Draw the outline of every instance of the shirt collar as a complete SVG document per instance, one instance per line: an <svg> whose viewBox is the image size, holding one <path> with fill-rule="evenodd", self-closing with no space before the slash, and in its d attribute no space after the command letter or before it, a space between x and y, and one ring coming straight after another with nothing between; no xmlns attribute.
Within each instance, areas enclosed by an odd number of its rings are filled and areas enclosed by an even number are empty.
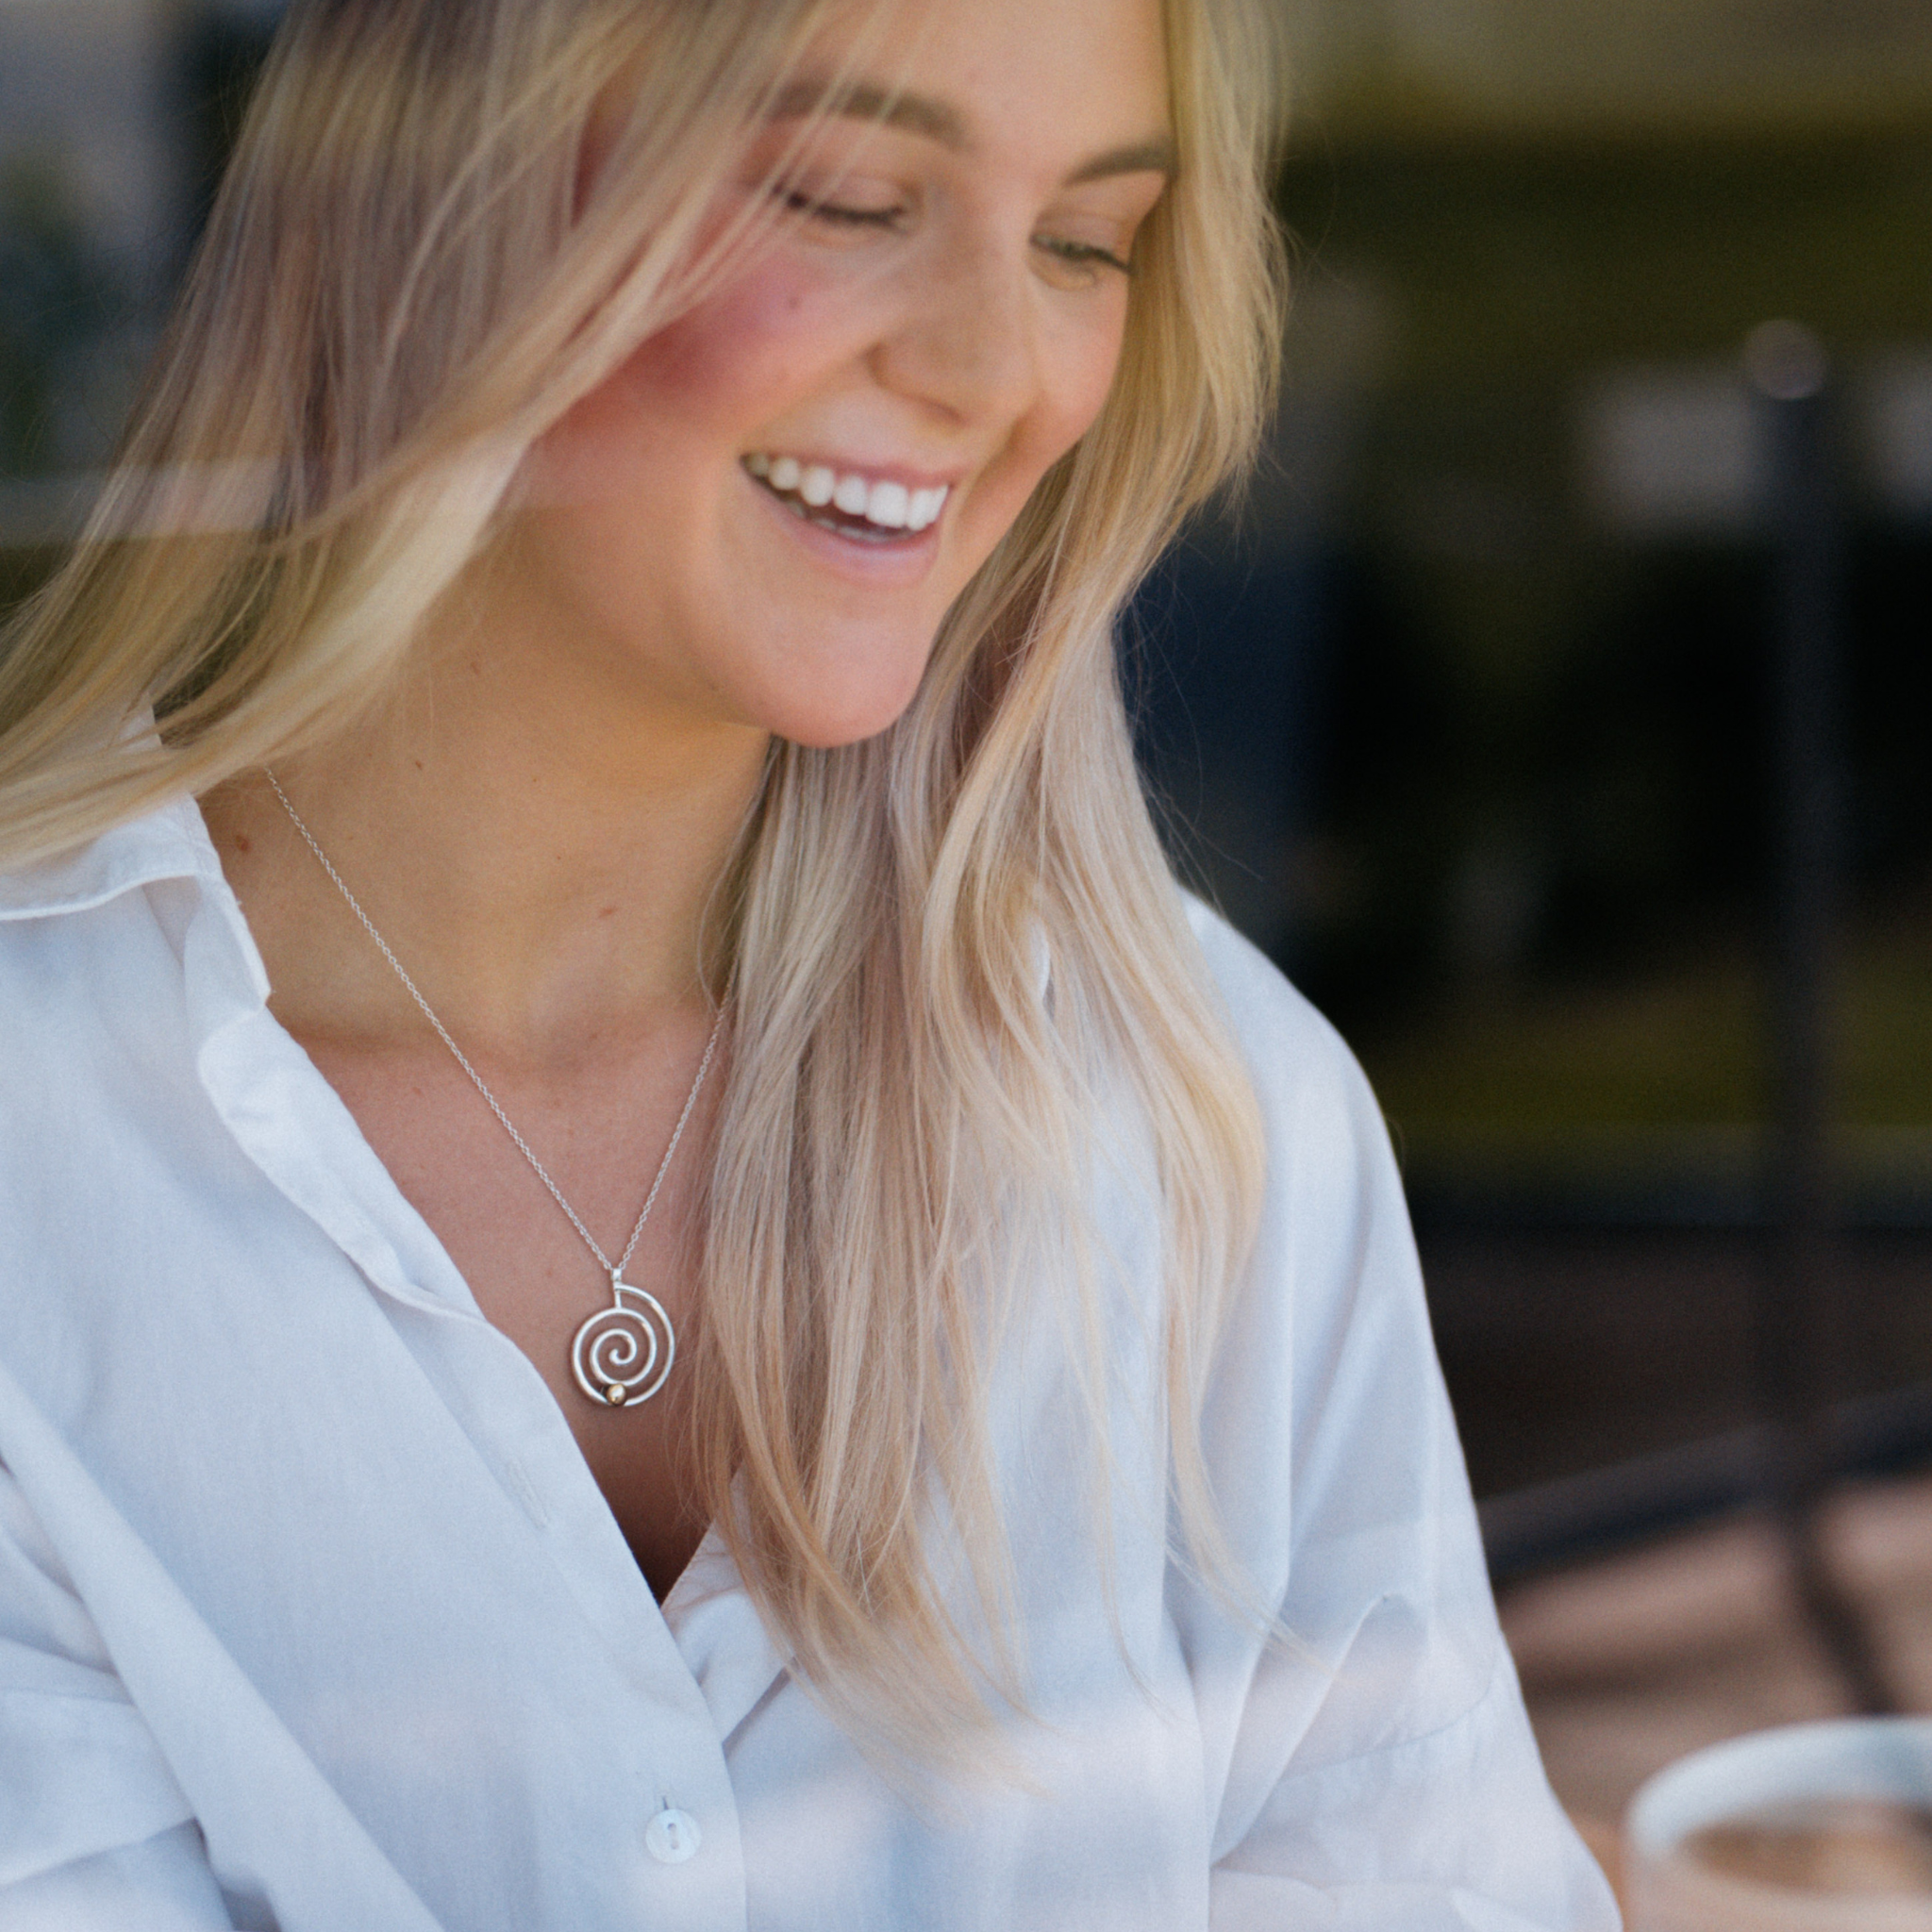
<svg viewBox="0 0 1932 1932"><path fill-rule="evenodd" d="M75 851L0 874L0 922L44 918L91 909L130 891L167 879L190 879L208 889L223 879L220 863L195 802L184 797L116 827Z"/></svg>

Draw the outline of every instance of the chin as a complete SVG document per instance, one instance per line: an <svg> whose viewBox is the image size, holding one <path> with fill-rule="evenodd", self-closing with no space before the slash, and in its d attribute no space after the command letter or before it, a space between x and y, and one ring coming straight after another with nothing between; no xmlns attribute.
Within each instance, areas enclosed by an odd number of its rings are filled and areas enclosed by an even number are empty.
<svg viewBox="0 0 1932 1932"><path fill-rule="evenodd" d="M808 748L828 750L872 739L894 724L913 702L924 674L931 644L927 639L915 653L891 652L885 661L862 667L852 660L858 653L842 653L837 665L819 665L810 678L785 676L746 708L748 717L775 737Z"/></svg>
<svg viewBox="0 0 1932 1932"><path fill-rule="evenodd" d="M917 689L917 685L891 703L856 704L832 708L822 705L802 705L769 723L767 726L776 738L811 749L830 750L864 741L889 729L904 715Z"/></svg>

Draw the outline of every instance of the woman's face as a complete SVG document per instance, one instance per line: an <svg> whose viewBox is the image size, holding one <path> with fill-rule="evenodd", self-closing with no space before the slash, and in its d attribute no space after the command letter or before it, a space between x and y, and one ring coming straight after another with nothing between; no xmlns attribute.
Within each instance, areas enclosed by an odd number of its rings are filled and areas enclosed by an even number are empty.
<svg viewBox="0 0 1932 1932"><path fill-rule="evenodd" d="M1107 394L1122 344L1134 232L1162 192L1171 153L1160 0L917 0L865 68L877 86L824 120L779 190L798 211L741 272L649 341L534 450L515 579L555 641L595 655L657 707L823 746L857 741L887 726L910 700L943 615L1051 465L1088 429ZM754 132L729 192L738 200L769 192L769 172L799 136L814 74L840 72L839 47L829 44L772 124ZM875 116L879 90L895 103L883 125Z"/></svg>

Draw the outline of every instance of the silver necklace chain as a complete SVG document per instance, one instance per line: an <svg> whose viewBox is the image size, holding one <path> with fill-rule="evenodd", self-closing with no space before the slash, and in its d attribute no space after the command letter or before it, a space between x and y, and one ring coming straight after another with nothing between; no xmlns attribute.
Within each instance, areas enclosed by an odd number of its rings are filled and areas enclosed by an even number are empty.
<svg viewBox="0 0 1932 1932"><path fill-rule="evenodd" d="M613 1263L429 1004L308 827L271 769L263 774L297 832L423 1014L611 1281L615 1305L591 1317L577 1331L573 1349L574 1373L585 1393L605 1406L619 1407L655 1395L669 1372L676 1345L669 1319L657 1298L622 1279L655 1205L711 1065L723 1027L725 1008L721 1005L695 1075L648 1192L622 1253ZM653 1323L664 1331L661 1344Z"/></svg>

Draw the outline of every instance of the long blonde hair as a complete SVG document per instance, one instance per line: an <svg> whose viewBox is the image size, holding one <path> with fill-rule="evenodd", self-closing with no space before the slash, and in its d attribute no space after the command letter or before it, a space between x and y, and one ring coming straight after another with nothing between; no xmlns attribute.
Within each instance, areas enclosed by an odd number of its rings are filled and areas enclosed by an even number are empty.
<svg viewBox="0 0 1932 1932"><path fill-rule="evenodd" d="M1007 1312L1047 1301L1074 1339L1105 1489L1111 1257L1090 1211L1099 1166L1117 1157L1149 1163L1164 1251L1165 1412L1174 1498L1196 1563L1223 1564L1194 1424L1221 1303L1249 1242L1262 1164L1257 1111L1147 817L1116 684L1113 629L1120 606L1178 526L1250 455L1274 373L1282 279L1264 173L1274 115L1267 0L1166 0L1177 177L1138 241L1126 342L1110 398L950 612L909 711L878 738L834 751L774 745L762 798L719 895L718 958L734 1008L734 1048L709 1189L692 1360L705 1495L767 1621L819 1694L868 1740L928 1756L984 1724L988 1699L1024 1698L1024 1665L999 1641L1010 1576L987 1412ZM730 234L693 266L695 228L740 136L835 8L823 0L297 0L263 78L150 390L85 538L0 644L0 865L27 862L330 736L390 691L422 620L498 526L523 452L748 238ZM618 132L589 192L579 177L593 119L616 111ZM971 1642L937 1541L941 1524L970 1579ZM1141 1155L1102 1143L1127 1100Z"/></svg>

